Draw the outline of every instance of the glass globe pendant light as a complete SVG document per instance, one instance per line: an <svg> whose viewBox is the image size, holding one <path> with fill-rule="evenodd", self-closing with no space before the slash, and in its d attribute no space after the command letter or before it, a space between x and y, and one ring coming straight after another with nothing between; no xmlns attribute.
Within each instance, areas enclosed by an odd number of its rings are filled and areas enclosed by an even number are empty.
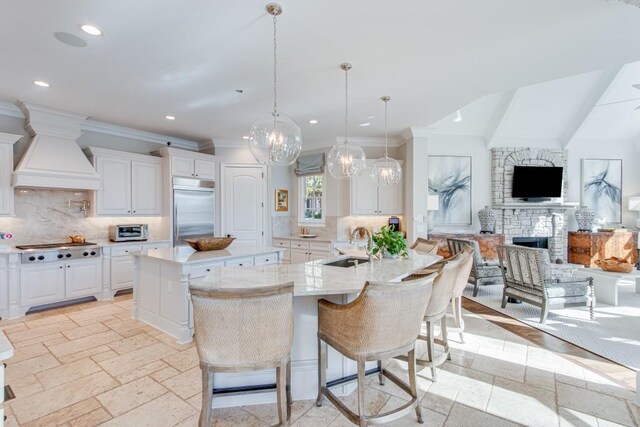
<svg viewBox="0 0 640 427"><path fill-rule="evenodd" d="M389 96L384 96L380 98L385 104L385 153L384 157L377 160L371 168L370 177L377 186L386 185L395 185L400 182L402 174L402 169L400 163L396 160L388 156L388 132L387 109L390 98Z"/></svg>
<svg viewBox="0 0 640 427"><path fill-rule="evenodd" d="M300 128L293 119L278 110L277 97L277 16L283 12L280 5L276 3L269 3L266 7L267 12L273 16L273 105L273 111L262 115L255 121L251 127L249 135L249 149L257 162L265 165L284 166L293 164L297 160L302 148L302 140Z"/></svg>
<svg viewBox="0 0 640 427"><path fill-rule="evenodd" d="M366 156L362 148L357 144L348 141L348 71L353 67L348 63L344 63L339 67L345 71L345 135L343 143L336 143L331 150L327 159L327 164L329 171L333 178L338 179L347 179L352 177L361 175L366 167Z"/></svg>

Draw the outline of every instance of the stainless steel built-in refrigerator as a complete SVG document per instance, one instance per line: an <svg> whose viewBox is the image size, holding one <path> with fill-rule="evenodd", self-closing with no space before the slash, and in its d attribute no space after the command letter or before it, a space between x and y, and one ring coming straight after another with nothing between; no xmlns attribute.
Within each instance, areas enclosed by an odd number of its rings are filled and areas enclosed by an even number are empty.
<svg viewBox="0 0 640 427"><path fill-rule="evenodd" d="M174 246L185 244L184 239L200 236L214 236L215 206L215 185L214 181L184 178L173 178L173 198L174 202L173 221L173 238Z"/></svg>

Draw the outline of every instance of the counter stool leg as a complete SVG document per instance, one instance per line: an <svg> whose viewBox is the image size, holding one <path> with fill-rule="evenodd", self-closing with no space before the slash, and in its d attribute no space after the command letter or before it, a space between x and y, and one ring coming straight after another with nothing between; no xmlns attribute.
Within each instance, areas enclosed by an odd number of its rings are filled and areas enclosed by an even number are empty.
<svg viewBox="0 0 640 427"><path fill-rule="evenodd" d="M362 427L366 427L365 402L365 364L365 360L357 360L357 377L358 399L358 407L359 425Z"/></svg>
<svg viewBox="0 0 640 427"><path fill-rule="evenodd" d="M199 422L199 427L207 427L211 425L212 408L213 388L213 374L206 365L201 365L202 375L203 390L202 391L202 405L200 417Z"/></svg>
<svg viewBox="0 0 640 427"><path fill-rule="evenodd" d="M276 368L277 384L277 395L278 415L281 426L288 426L289 424L287 417L287 406L286 375L287 367L286 369L287 360L281 360L280 365Z"/></svg>
<svg viewBox="0 0 640 427"><path fill-rule="evenodd" d="M384 364L382 360L378 361L378 366L379 372L378 376L379 380L379 385L383 386L385 385L384 368Z"/></svg>
<svg viewBox="0 0 640 427"><path fill-rule="evenodd" d="M435 336L434 338L435 329L433 321L427 321L428 340L427 344L429 361L431 362L431 370L433 383L437 381L437 372L435 364L433 363L435 354L434 344Z"/></svg>
<svg viewBox="0 0 640 427"><path fill-rule="evenodd" d="M326 388L326 361L325 363L326 355L326 346L319 337L318 339L318 394L316 402L316 407L321 407L323 403L324 397L324 392Z"/></svg>
<svg viewBox="0 0 640 427"><path fill-rule="evenodd" d="M290 420L291 416L292 401L291 388L291 362L290 358L289 358L286 365L286 380L287 402L287 420Z"/></svg>
<svg viewBox="0 0 640 427"><path fill-rule="evenodd" d="M412 397L417 400L417 378L416 365L415 346L408 354L408 366L409 380L411 392ZM415 409L418 423L423 424L423 422L420 405L418 404Z"/></svg>
<svg viewBox="0 0 640 427"><path fill-rule="evenodd" d="M450 349L448 342L447 322L447 318L446 315L441 318L441 334L443 342L444 350L446 352L447 356L447 360L451 360L451 356Z"/></svg>

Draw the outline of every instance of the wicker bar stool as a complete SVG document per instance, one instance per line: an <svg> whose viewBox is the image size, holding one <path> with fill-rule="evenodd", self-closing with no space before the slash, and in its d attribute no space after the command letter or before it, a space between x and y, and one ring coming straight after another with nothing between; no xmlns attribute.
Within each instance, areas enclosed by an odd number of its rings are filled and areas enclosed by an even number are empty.
<svg viewBox="0 0 640 427"><path fill-rule="evenodd" d="M420 330L422 318L430 296L435 274L412 281L403 283L367 283L358 297L348 304L340 305L324 300L318 301L318 365L319 387L316 405L322 406L325 395L336 408L352 422L361 426L369 424L384 424L401 417L415 410L419 423L422 423L421 409L418 404L417 393L415 357L415 342ZM379 361L394 357L401 354L407 355L409 363L409 381L408 385L392 373L382 369L381 373L409 395L411 400L398 408L382 414L367 416L364 409L365 401L365 361ZM327 343L345 356L357 362L358 410L357 414L350 410L327 388L326 371Z"/></svg>
<svg viewBox="0 0 640 427"><path fill-rule="evenodd" d="M437 255L439 241L430 239L426 239L418 237L414 243L410 248L423 255Z"/></svg>
<svg viewBox="0 0 640 427"><path fill-rule="evenodd" d="M465 324L462 315L462 311L461 302L463 293L469 281L469 279L473 265L473 254L472 249L464 248L463 252L467 253L469 256L461 260L454 287L451 302L452 311L454 322L459 334L461 342L464 343L464 332Z"/></svg>
<svg viewBox="0 0 640 427"><path fill-rule="evenodd" d="M457 282L457 277L463 263L468 263L467 259L472 256L467 252L461 252L456 255L439 264L439 273L434 282L433 290L424 314L424 320L426 324L427 335L419 335L418 338L427 342L427 348L428 360L417 359L416 363L421 366L430 367L433 381L437 381L437 367L443 364L445 361L450 359L450 352L447 333L447 308L452 298L455 286ZM440 321L441 329L441 339L435 339L435 322ZM443 353L437 358L435 358L435 343L442 345L444 349ZM406 360L402 356L397 359Z"/></svg>
<svg viewBox="0 0 640 427"><path fill-rule="evenodd" d="M270 287L230 290L206 290L190 288L194 311L195 340L202 373L203 386L202 407L199 423L200 427L211 426L214 373L224 373L276 369L277 399L278 413L281 425L288 426L291 411L290 376L290 354L293 338L293 282Z"/></svg>

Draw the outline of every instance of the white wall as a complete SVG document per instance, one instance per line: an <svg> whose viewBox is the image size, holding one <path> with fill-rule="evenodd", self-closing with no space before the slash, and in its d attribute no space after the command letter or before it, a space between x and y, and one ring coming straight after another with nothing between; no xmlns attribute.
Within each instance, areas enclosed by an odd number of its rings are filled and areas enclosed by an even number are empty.
<svg viewBox="0 0 640 427"><path fill-rule="evenodd" d="M604 141L582 140L575 143L568 151L568 201L581 202L581 160L585 158L606 159L622 159L622 170L623 174L622 185L622 219L624 227L635 228L638 212L627 210L629 196L640 195L640 154L632 141ZM572 215L569 230L577 230L577 225Z"/></svg>

